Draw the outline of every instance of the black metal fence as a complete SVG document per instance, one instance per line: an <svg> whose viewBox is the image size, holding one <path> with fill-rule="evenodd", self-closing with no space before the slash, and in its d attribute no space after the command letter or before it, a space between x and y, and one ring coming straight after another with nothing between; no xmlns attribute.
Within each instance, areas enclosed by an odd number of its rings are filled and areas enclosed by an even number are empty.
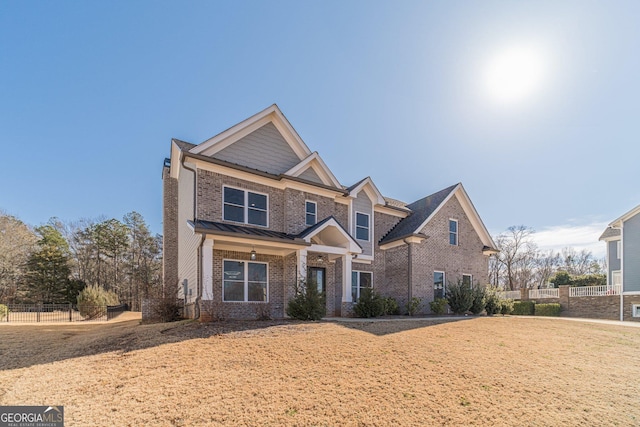
<svg viewBox="0 0 640 427"><path fill-rule="evenodd" d="M115 306L84 306L82 315L77 306L70 304L7 304L8 312L4 313L0 310L0 322L71 322L104 321L111 320L129 308L126 304Z"/></svg>

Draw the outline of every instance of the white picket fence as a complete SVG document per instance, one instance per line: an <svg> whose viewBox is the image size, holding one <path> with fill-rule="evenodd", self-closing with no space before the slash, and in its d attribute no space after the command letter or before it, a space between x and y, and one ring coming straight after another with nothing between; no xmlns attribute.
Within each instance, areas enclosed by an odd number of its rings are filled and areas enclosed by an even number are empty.
<svg viewBox="0 0 640 427"><path fill-rule="evenodd" d="M550 288L552 289L535 289L529 290L529 298L531 299L554 298L559 298L559 289L555 288Z"/></svg>
<svg viewBox="0 0 640 427"><path fill-rule="evenodd" d="M620 295L621 291L621 285L610 286L604 285L602 286L573 287L570 288L569 296L572 297L603 296L610 295Z"/></svg>

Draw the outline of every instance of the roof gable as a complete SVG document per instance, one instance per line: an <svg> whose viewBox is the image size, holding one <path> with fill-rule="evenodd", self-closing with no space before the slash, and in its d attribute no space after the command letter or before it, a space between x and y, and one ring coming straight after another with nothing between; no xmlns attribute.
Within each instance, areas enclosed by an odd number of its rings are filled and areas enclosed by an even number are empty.
<svg viewBox="0 0 640 427"><path fill-rule="evenodd" d="M312 243L312 239L318 236L322 237L324 239L329 239L329 241L324 241L323 244L327 244L331 246L335 246L342 247L349 250L349 252L358 254L362 253L362 247L342 226L332 215L314 225L309 227L297 236L307 242Z"/></svg>
<svg viewBox="0 0 640 427"><path fill-rule="evenodd" d="M379 190L375 185L370 177L366 177L355 184L347 188L350 196L356 198L360 192L360 191L364 190L367 195L371 201L375 204L382 205L386 205L386 201L384 197Z"/></svg>
<svg viewBox="0 0 640 427"><path fill-rule="evenodd" d="M621 233L620 229L617 228L607 227L598 240L602 241L619 240L621 237Z"/></svg>
<svg viewBox="0 0 640 427"><path fill-rule="evenodd" d="M213 156L240 140L261 128L269 123L273 125L280 135L300 161L312 153L279 109L275 103L273 105L249 118L241 122L221 133L205 141L189 150L190 153L209 156Z"/></svg>
<svg viewBox="0 0 640 427"><path fill-rule="evenodd" d="M640 204L609 224L609 227L618 227L622 226L622 223L626 221L639 214L640 214Z"/></svg>
<svg viewBox="0 0 640 427"><path fill-rule="evenodd" d="M309 179L304 177L305 173L307 176L313 172L320 181L319 183L341 189L342 187L337 179L321 158L317 152L314 152L283 174L304 179Z"/></svg>

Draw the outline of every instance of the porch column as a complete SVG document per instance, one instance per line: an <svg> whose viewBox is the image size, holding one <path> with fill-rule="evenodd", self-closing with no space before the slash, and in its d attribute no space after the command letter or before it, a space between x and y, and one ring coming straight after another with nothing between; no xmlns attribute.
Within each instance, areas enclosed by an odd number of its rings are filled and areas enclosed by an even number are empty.
<svg viewBox="0 0 640 427"><path fill-rule="evenodd" d="M214 239L205 239L202 245L201 253L202 277L203 284L202 293L202 300L213 300L213 253Z"/></svg>
<svg viewBox="0 0 640 427"><path fill-rule="evenodd" d="M352 253L348 253L342 256L343 273L342 282L343 291L342 292L342 302L352 302L351 284L352 266Z"/></svg>
<svg viewBox="0 0 640 427"><path fill-rule="evenodd" d="M307 249L301 249L297 251L297 281L306 280L307 276Z"/></svg>

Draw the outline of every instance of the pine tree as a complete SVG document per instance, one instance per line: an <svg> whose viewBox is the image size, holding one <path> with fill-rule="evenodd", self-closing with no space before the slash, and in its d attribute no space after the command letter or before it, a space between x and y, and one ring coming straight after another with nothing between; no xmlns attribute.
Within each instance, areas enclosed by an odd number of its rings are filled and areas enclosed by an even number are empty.
<svg viewBox="0 0 640 427"><path fill-rule="evenodd" d="M57 230L49 224L36 228L36 232L40 237L36 249L30 256L27 262L27 269L25 286L29 297L36 302L47 303L62 303L67 302L67 289L70 283L69 248L67 242Z"/></svg>

